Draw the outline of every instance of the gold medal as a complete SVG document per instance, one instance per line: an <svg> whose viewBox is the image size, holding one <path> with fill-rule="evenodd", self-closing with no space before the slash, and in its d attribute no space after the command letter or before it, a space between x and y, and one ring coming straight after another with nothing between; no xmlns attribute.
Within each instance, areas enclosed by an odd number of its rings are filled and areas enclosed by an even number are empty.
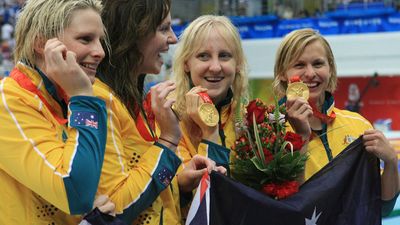
<svg viewBox="0 0 400 225"><path fill-rule="evenodd" d="M286 91L286 95L288 99L292 99L297 97L301 97L305 99L306 100L308 100L309 96L309 90L307 86L307 85L302 82L292 82L294 83L289 83Z"/></svg>
<svg viewBox="0 0 400 225"><path fill-rule="evenodd" d="M175 115L178 118L179 122L182 118L182 117L184 110L181 106L180 108L176 102L172 104L171 108Z"/></svg>
<svg viewBox="0 0 400 225"><path fill-rule="evenodd" d="M175 115L178 118L179 122L182 118L184 111L185 113L185 108L177 104L177 102L174 102L171 107L172 110ZM175 92L170 92L166 98L167 99L175 99Z"/></svg>
<svg viewBox="0 0 400 225"><path fill-rule="evenodd" d="M201 119L207 126L212 127L216 126L218 123L219 119L219 115L217 110L214 105L215 104L207 103L202 103L198 108L198 112Z"/></svg>

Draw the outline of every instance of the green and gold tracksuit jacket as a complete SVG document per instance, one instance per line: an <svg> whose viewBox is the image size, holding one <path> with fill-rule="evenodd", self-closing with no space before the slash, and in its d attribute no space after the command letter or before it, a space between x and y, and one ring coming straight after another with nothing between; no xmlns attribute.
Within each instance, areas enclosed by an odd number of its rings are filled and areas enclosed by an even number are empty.
<svg viewBox="0 0 400 225"><path fill-rule="evenodd" d="M345 110L341 110L334 107L334 98L330 93L326 92L326 99L321 112L326 115L335 115L335 119L330 124L323 124L323 129L318 133L313 132L312 138L309 143L307 149L309 157L306 163L305 172L305 179L307 180L325 166L331 160L341 152L352 142L361 136L367 130L373 128L369 121L367 120L359 114ZM289 130L293 131L288 122L287 125Z"/></svg>
<svg viewBox="0 0 400 225"><path fill-rule="evenodd" d="M1 188L0 197L0 224L77 224L81 218L68 214L82 214L91 210L95 196L103 162L106 137L106 110L104 102L98 98L85 96L74 96L66 102L58 97L55 87L43 73L22 63L18 63L9 77L0 80L0 184Z"/></svg>
<svg viewBox="0 0 400 225"><path fill-rule="evenodd" d="M219 166L225 166L229 175L230 169L230 163L234 156L234 152L230 150L234 145L236 139L234 118L235 116L233 112L235 111L231 103L232 97L233 96L230 90L227 97L218 105L216 107L219 113L219 139L217 143L206 140L201 140L201 141L196 148L191 140L191 134L187 130L185 126L181 122L181 126L183 136L177 149L177 155L182 159L183 163L182 168L191 160L194 155L198 154L211 159ZM180 201L182 220L184 223L189 209L192 197L192 193L182 193L180 196Z"/></svg>
<svg viewBox="0 0 400 225"><path fill-rule="evenodd" d="M326 97L322 111L325 115L335 115L335 119L330 124L323 124L323 129L318 133L313 133L313 136L307 147L309 155L309 157L306 163L305 172L305 179L307 180L310 178L325 166L330 161L340 153L351 143L362 135L363 135L366 130L373 128L369 121L357 113L345 110L342 110L334 107L334 98L330 93L326 92ZM392 200L382 201L382 215L388 215L392 210L399 194L396 194ZM287 122L288 130L293 130ZM280 101L284 102L286 100L284 99Z"/></svg>
<svg viewBox="0 0 400 225"><path fill-rule="evenodd" d="M179 195L177 180L174 178L181 161L172 150L153 140L142 113L135 121L130 115L128 111L121 101L116 97L108 86L97 79L94 85L94 94L104 100L106 103L108 115L108 130L105 157L99 185L99 193L108 195L115 204L116 208L117 216L124 220L128 224L152 224L154 225L165 224L171 225L180 224ZM160 131L156 128L156 134Z"/></svg>

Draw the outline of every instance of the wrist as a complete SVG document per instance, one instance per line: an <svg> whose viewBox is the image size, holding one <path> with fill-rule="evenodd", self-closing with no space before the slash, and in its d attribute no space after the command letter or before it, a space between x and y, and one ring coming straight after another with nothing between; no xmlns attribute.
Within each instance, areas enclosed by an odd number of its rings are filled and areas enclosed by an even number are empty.
<svg viewBox="0 0 400 225"><path fill-rule="evenodd" d="M91 88L87 88L89 89L79 90L77 90L66 94L70 97L75 96L93 96L93 89Z"/></svg>
<svg viewBox="0 0 400 225"><path fill-rule="evenodd" d="M180 142L174 139L170 139L165 137L161 137L161 135L158 139L158 142L167 147L173 150L174 150L178 147L179 143Z"/></svg>
<svg viewBox="0 0 400 225"><path fill-rule="evenodd" d="M202 139L208 140L213 142L217 142L219 137L218 128L218 126L215 127L206 129L202 129Z"/></svg>
<svg viewBox="0 0 400 225"><path fill-rule="evenodd" d="M395 155L386 161L384 161L384 169L386 169L393 168L397 170L398 168L398 157L396 153Z"/></svg>

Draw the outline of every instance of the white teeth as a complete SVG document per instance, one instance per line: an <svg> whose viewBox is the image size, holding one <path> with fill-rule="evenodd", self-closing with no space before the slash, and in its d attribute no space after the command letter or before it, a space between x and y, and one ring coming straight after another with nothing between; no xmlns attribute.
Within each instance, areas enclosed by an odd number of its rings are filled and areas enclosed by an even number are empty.
<svg viewBox="0 0 400 225"><path fill-rule="evenodd" d="M89 64L81 64L82 66L89 69L96 70L97 67L95 65Z"/></svg>
<svg viewBox="0 0 400 225"><path fill-rule="evenodd" d="M309 88L313 88L319 85L317 84L319 83L306 83L307 87Z"/></svg>
<svg viewBox="0 0 400 225"><path fill-rule="evenodd" d="M206 80L210 82L217 82L223 80L223 77L205 77L205 81Z"/></svg>

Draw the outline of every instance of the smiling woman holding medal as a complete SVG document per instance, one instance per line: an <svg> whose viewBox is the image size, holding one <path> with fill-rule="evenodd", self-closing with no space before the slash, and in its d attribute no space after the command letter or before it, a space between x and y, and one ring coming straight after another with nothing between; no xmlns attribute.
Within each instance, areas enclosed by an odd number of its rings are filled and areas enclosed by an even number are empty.
<svg viewBox="0 0 400 225"><path fill-rule="evenodd" d="M384 169L382 175L382 193L383 207L382 214L387 215L392 209L397 198L400 187L400 181L397 166L397 154L381 131L374 130L370 123L359 114L339 109L334 107L334 99L332 93L336 90L337 80L336 66L330 44L317 32L311 29L302 29L291 32L284 38L279 47L276 55L274 88L277 95L282 98L281 103L286 102L289 124L296 127L295 131L305 134L312 132L308 147L309 158L306 164L305 179L307 180L341 152L353 141L362 135L365 149L384 161ZM312 115L309 113L312 108ZM307 101L306 96L309 96Z"/></svg>
<svg viewBox="0 0 400 225"><path fill-rule="evenodd" d="M146 96L144 92L144 79L147 73L155 74L159 73L163 64L161 54L167 52L170 45L176 43L177 39L171 27L170 0L103 0L104 10L102 15L103 21L109 35L111 50L99 66L99 76L94 85L94 94L103 99L106 103L108 113L108 133L103 167L98 192L109 195L115 205L117 217L121 218L128 224L147 224L151 225L166 224L181 224L180 211L176 204L179 200L179 189L190 191L198 185L200 179L204 172L210 172L216 166L212 161L203 157L193 158L183 170L179 170L179 177L175 176L182 161L177 157L175 152L181 136L181 132L178 121L170 107L175 100L166 98L169 92L175 89L175 84L170 81L159 83L151 88L151 94Z"/></svg>
<svg viewBox="0 0 400 225"><path fill-rule="evenodd" d="M241 117L240 105L242 101L247 101L247 88L248 84L247 73L247 65L243 51L239 34L237 30L227 17L206 15L196 19L186 28L182 35L174 56L173 72L177 87L175 91L176 99L176 108L180 109L181 119L181 126L183 135L177 151L185 163L197 154L206 156L216 161L217 165L221 165L229 169L230 149L236 139L234 121L237 116Z"/></svg>
<svg viewBox="0 0 400 225"><path fill-rule="evenodd" d="M219 165L225 166L229 173L230 163L234 155L231 150L237 138L236 127L242 120L245 106L248 102L248 69L239 34L236 28L227 17L206 15L195 19L183 32L174 56L173 72L177 87L175 91L176 101L173 108L181 115L181 125L183 136L177 150L178 154L185 163L197 154L209 157Z"/></svg>

